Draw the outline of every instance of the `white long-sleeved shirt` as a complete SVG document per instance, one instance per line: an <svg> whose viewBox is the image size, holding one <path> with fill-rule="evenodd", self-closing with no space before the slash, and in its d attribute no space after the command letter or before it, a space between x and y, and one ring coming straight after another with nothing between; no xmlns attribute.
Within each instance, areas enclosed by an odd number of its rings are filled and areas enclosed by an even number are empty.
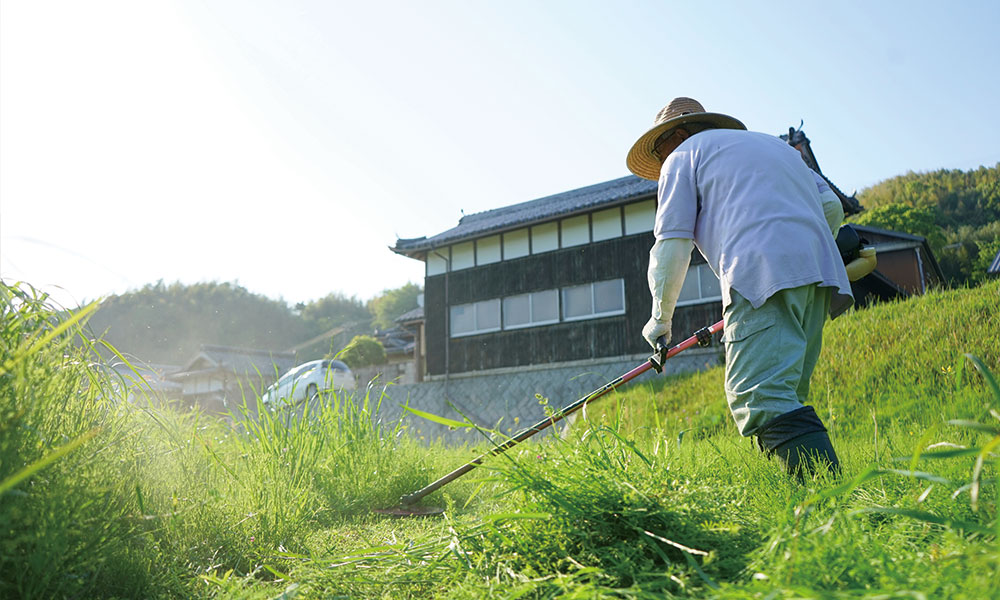
<svg viewBox="0 0 1000 600"><path fill-rule="evenodd" d="M777 291L813 283L835 288L831 312L835 316L850 306L853 300L847 275L824 211L821 189L825 182L809 169L795 149L774 136L750 131L718 129L701 132L688 138L669 156L662 166L658 186L658 205L654 229L655 239L687 238L693 241L721 282L724 306L730 303L732 289L736 290L756 308Z"/></svg>

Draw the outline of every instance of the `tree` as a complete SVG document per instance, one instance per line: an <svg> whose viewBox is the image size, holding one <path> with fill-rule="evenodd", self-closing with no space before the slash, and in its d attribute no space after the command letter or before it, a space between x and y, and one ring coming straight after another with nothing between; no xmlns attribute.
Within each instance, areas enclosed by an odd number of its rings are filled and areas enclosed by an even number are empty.
<svg viewBox="0 0 1000 600"><path fill-rule="evenodd" d="M346 347L337 356L352 368L358 368L383 364L386 362L386 354L383 345L372 336L364 335L359 335L354 337Z"/></svg>
<svg viewBox="0 0 1000 600"><path fill-rule="evenodd" d="M297 307L301 316L307 325L318 334L332 329L339 326L348 326L356 324L368 325L372 318L364 302L354 297L348 297L341 293L332 293L320 299Z"/></svg>
<svg viewBox="0 0 1000 600"><path fill-rule="evenodd" d="M285 302L252 293L235 283L165 284L161 281L138 290L107 298L88 323L95 335L102 336L119 350L146 362L180 364L192 358L202 344L215 344L283 351L308 337L308 330Z"/></svg>
<svg viewBox="0 0 1000 600"><path fill-rule="evenodd" d="M393 327L395 319L407 312L418 307L418 297L422 292L422 287L411 282L399 288L384 290L382 294L369 301L368 308L373 317L372 327L383 330Z"/></svg>
<svg viewBox="0 0 1000 600"><path fill-rule="evenodd" d="M935 253L941 249L945 242L945 236L939 224L938 212L936 208L929 206L913 207L902 204L889 204L866 211L857 216L853 221L860 225L866 225L925 237Z"/></svg>
<svg viewBox="0 0 1000 600"><path fill-rule="evenodd" d="M989 252L1000 231L1000 163L992 167L981 167L972 171L942 170L926 173L909 173L883 181L861 192L858 199L868 210L852 221L926 237L946 280L952 285L974 284L982 278L982 264L996 255Z"/></svg>
<svg viewBox="0 0 1000 600"><path fill-rule="evenodd" d="M992 263L993 259L1000 253L1000 237L990 242L978 242L979 250L979 255L976 261L972 279L977 282L981 283L987 279L986 271Z"/></svg>

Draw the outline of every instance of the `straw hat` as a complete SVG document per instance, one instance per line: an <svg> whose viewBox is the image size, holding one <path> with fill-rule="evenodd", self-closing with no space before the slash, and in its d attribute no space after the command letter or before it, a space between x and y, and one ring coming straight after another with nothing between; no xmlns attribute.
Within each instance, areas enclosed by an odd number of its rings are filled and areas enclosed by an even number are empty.
<svg viewBox="0 0 1000 600"><path fill-rule="evenodd" d="M654 142L664 133L686 123L704 123L717 128L746 130L745 124L734 118L720 113L708 113L699 102L690 98L680 97L674 99L658 112L654 121L654 126L638 139L628 153L626 161L629 170L637 176L650 180L658 180L662 162L653 154Z"/></svg>

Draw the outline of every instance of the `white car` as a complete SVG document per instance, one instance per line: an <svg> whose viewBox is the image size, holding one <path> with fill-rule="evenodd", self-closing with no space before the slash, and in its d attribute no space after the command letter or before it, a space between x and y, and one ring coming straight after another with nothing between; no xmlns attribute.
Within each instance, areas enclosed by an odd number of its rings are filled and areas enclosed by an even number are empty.
<svg viewBox="0 0 1000 600"><path fill-rule="evenodd" d="M319 392L331 392L353 391L355 387L354 376L348 365L339 360L325 360L307 362L292 368L267 389L262 397L262 402L269 407L276 408L299 405L316 397Z"/></svg>

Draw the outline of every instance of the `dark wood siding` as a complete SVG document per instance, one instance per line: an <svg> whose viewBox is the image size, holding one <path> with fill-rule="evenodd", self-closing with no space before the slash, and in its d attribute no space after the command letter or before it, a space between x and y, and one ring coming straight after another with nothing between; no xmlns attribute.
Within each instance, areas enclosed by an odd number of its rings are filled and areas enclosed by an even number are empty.
<svg viewBox="0 0 1000 600"><path fill-rule="evenodd" d="M425 310L428 373L434 375L633 354L646 352L650 349L641 336L642 327L649 318L651 299L646 278L649 249L653 242L652 232L618 238L429 277L425 281ZM618 278L624 279L626 314L455 338L447 337L447 306ZM715 322L721 317L721 303L678 308L674 318L675 341L685 338L696 329ZM696 252L693 263L703 262Z"/></svg>

